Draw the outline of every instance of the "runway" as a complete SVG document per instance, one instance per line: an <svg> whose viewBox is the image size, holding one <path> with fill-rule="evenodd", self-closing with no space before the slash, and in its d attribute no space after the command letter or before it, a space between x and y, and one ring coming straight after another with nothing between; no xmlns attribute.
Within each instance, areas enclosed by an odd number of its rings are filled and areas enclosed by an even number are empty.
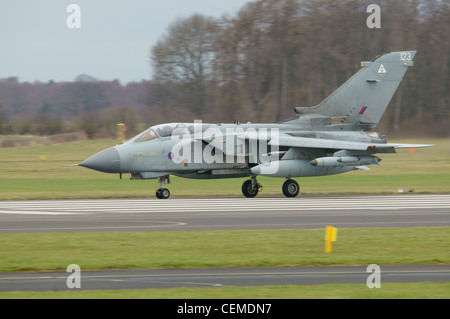
<svg viewBox="0 0 450 319"><path fill-rule="evenodd" d="M61 272L17 273L10 273L0 274L0 292L13 291L53 291L76 290L110 290L191 287L222 287L245 286L290 285L345 284L359 284L366 285L368 278L373 273L367 270L367 266L357 266L345 267L334 266L330 267L240 268L175 269L151 270L126 270L86 271L80 270L80 288L68 288L67 280L71 273ZM450 278L450 265L392 265L390 266L380 266L380 282L382 287L383 283L443 282L448 282Z"/></svg>
<svg viewBox="0 0 450 319"><path fill-rule="evenodd" d="M450 195L425 195L404 194L400 195L382 195L300 196L294 199L281 197L233 198L172 198L168 200L148 199L116 199L0 202L0 233L137 231L231 230L238 229L304 229L323 228L330 225L340 228L367 227L415 227L450 226ZM308 285L338 283L366 283L368 275L364 266L351 267L325 267L193 269L82 271L82 289L125 289L270 285ZM0 291L26 291L67 290L66 280L69 274L64 272L46 273L0 273ZM450 278L450 265L430 265L418 266L407 265L403 266L382 266L382 282L448 282Z"/></svg>
<svg viewBox="0 0 450 319"><path fill-rule="evenodd" d="M242 198L172 198L167 200L149 199L119 199L0 202L0 233L63 232L141 231L223 230L242 229L303 229L322 228L328 225L347 228L358 227L413 227L450 226L450 195L421 195L401 194L403 195L303 196L295 198L274 197Z"/></svg>

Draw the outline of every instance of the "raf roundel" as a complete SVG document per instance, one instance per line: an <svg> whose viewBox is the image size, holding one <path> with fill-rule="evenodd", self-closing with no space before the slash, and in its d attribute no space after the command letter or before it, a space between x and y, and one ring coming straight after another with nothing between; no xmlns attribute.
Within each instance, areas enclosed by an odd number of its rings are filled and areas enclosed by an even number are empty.
<svg viewBox="0 0 450 319"><path fill-rule="evenodd" d="M171 152L168 153L168 157L171 161L174 157L174 154Z"/></svg>

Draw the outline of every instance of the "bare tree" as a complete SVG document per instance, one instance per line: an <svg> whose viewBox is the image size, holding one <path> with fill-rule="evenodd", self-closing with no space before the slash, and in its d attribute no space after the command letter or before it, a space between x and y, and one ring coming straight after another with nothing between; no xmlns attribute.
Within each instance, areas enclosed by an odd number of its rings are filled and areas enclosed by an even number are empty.
<svg viewBox="0 0 450 319"><path fill-rule="evenodd" d="M155 72L155 80L161 82L167 82L175 84L180 93L179 96L173 96L176 102L182 105L189 107L195 114L200 115L204 111L207 98L207 94L206 90L209 82L213 77L213 61L215 56L215 52L212 43L217 30L217 26L213 19L196 14L186 19L179 20L172 24L167 35L155 45L152 51L151 58Z"/></svg>

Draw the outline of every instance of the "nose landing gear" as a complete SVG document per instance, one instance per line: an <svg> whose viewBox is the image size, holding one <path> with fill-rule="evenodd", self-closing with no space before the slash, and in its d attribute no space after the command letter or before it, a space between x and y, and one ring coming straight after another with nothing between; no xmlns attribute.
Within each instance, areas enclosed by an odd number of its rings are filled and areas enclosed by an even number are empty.
<svg viewBox="0 0 450 319"><path fill-rule="evenodd" d="M167 176L163 176L158 178L158 182L160 183L160 187L156 192L156 197L159 199L168 199L170 196L170 191L166 188L165 187L166 184L170 184L170 178L168 174Z"/></svg>
<svg viewBox="0 0 450 319"><path fill-rule="evenodd" d="M159 199L168 199L170 196L170 191L166 188L161 188L156 191L156 197Z"/></svg>
<svg viewBox="0 0 450 319"><path fill-rule="evenodd" d="M256 196L261 188L262 188L262 185L258 183L255 176L252 176L250 180L245 181L242 186L242 191L243 195L249 198L252 198Z"/></svg>

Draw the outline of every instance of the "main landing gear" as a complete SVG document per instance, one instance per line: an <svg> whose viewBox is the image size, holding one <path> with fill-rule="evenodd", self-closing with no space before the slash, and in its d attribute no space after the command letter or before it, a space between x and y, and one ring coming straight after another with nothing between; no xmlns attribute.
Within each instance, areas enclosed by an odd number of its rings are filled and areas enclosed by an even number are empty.
<svg viewBox="0 0 450 319"><path fill-rule="evenodd" d="M284 183L282 187L283 194L287 197L296 197L299 193L300 188L298 183L296 181L289 178L284 182Z"/></svg>
<svg viewBox="0 0 450 319"><path fill-rule="evenodd" d="M170 184L170 177L168 176L158 177L158 182L160 183L160 187L156 192L156 197L159 199L168 199L170 196L170 191L166 188L165 187L166 184Z"/></svg>
<svg viewBox="0 0 450 319"><path fill-rule="evenodd" d="M256 196L261 188L262 188L262 185L258 183L255 176L252 176L250 180L245 181L242 186L242 191L243 195L249 198L252 198ZM289 178L287 178L282 187L283 194L287 197L296 197L299 193L300 189L299 185L296 181Z"/></svg>

